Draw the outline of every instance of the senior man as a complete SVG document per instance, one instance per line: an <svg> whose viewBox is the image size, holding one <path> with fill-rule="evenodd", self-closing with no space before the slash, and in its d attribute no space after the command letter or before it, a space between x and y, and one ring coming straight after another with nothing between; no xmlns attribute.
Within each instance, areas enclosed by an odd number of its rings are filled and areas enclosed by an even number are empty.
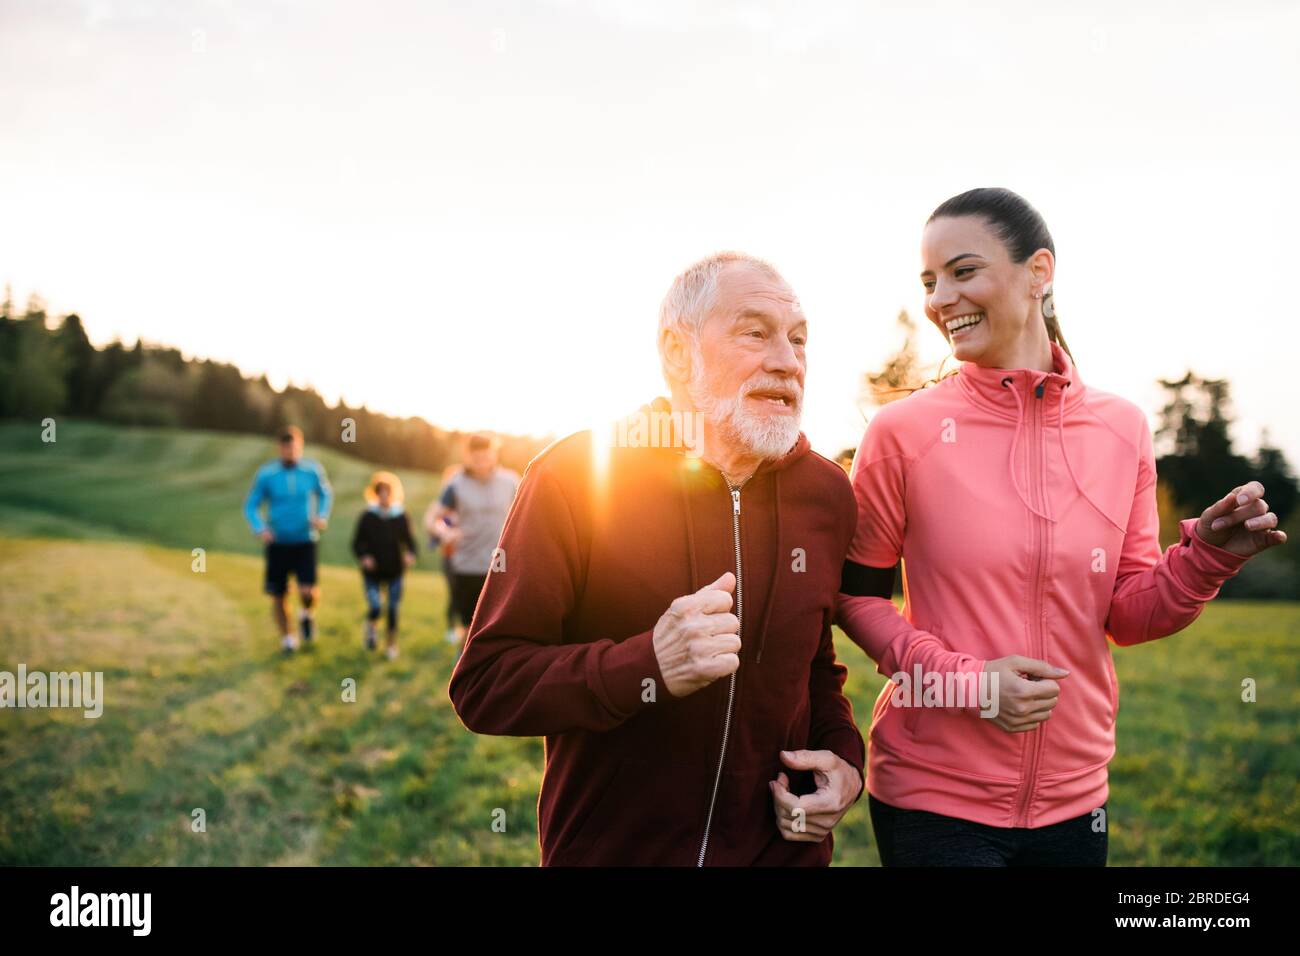
<svg viewBox="0 0 1300 956"><path fill-rule="evenodd" d="M483 734L546 736L545 765L538 814L542 865L826 865L832 856L831 830L862 792L865 747L842 687L847 671L835 658L831 630L842 565L856 522L856 502L842 468L812 452L800 429L807 325L793 292L772 266L751 256L725 252L697 262L676 278L661 307L658 352L671 395L668 440L648 440L644 429L578 433L553 444L529 463L448 692L466 727Z"/></svg>

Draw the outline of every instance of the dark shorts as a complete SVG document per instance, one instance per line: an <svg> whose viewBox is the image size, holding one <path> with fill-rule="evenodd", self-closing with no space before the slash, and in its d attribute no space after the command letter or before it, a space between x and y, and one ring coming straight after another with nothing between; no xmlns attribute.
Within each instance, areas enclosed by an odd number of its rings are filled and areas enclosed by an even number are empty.
<svg viewBox="0 0 1300 956"><path fill-rule="evenodd" d="M977 867L1062 866L1105 866L1108 852L1108 840L1105 826L1095 830L1093 812L1040 828L1002 828L925 811L897 808L869 795L869 809L881 861L883 866L972 866Z"/></svg>
<svg viewBox="0 0 1300 956"><path fill-rule="evenodd" d="M487 578L486 574L479 575L452 573L450 577L450 608L466 627L470 624L480 595Z"/></svg>
<svg viewBox="0 0 1300 956"><path fill-rule="evenodd" d="M317 580L317 548L315 542L292 543L273 543L266 545L265 551L266 566L265 577L265 592L271 595L281 595L286 594L289 574L293 574L300 588L314 586Z"/></svg>

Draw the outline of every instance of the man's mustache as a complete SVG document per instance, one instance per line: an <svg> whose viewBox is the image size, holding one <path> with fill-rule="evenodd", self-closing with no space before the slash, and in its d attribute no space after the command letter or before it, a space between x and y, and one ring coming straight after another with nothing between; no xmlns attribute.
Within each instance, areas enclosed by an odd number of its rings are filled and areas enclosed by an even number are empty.
<svg viewBox="0 0 1300 956"><path fill-rule="evenodd" d="M743 398L756 393L760 393L762 397L772 397L784 399L793 407L797 408L802 406L803 390L798 383L790 380L766 376L756 379L751 379L742 385L738 397Z"/></svg>

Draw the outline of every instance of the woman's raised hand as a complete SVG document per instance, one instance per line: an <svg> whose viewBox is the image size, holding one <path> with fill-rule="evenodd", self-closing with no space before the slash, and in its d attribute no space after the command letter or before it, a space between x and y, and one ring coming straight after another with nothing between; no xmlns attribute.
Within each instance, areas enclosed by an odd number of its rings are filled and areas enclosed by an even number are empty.
<svg viewBox="0 0 1300 956"><path fill-rule="evenodd" d="M1285 532L1277 530L1278 518L1269 508L1263 497L1265 490L1259 481L1251 481L1234 489L1203 512L1197 524L1197 534L1207 543L1244 557L1250 557L1270 547L1285 543L1287 539Z"/></svg>

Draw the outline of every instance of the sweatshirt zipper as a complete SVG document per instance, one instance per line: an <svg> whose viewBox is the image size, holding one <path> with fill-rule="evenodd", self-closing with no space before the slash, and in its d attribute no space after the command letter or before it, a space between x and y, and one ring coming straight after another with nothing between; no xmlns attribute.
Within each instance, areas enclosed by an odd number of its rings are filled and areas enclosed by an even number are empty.
<svg viewBox="0 0 1300 956"><path fill-rule="evenodd" d="M1034 653L1039 660L1046 660L1046 650L1041 625L1043 609L1043 564L1044 560L1046 521L1031 513L1031 520L1035 526L1036 546L1033 567L1032 629L1035 640ZM1042 447L1041 421L1043 393L1046 379L1035 387L1032 407L1031 432L1033 439L1030 450L1034 456L1030 463L1029 474L1038 481L1032 486L1037 490L1038 504L1046 508L1046 499L1043 493L1043 477L1041 473ZM1030 762L1022 796L1013 825L1019 827L1027 826L1028 808L1032 798L1041 751L1044 726L1040 723L1031 733L1030 748Z"/></svg>
<svg viewBox="0 0 1300 956"><path fill-rule="evenodd" d="M728 699L719 756L703 838L696 867L703 867L707 851L712 821L725 758L736 688L736 671L729 675ZM734 485L726 478L732 501L732 518L736 581L736 612L738 620L738 635L743 629L743 586L740 538L740 491L744 483Z"/></svg>

